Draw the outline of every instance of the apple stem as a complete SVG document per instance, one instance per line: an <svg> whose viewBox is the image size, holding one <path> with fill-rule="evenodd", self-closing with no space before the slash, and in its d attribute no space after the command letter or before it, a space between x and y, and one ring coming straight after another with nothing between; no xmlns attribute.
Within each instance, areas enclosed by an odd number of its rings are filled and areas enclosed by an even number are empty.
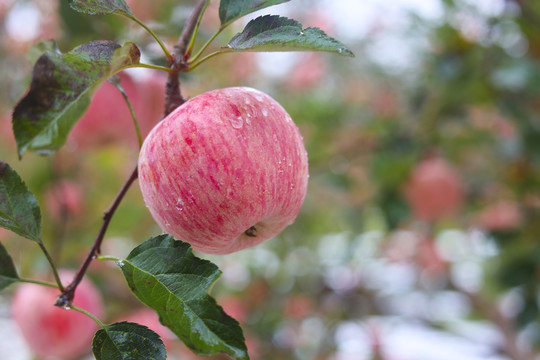
<svg viewBox="0 0 540 360"><path fill-rule="evenodd" d="M137 165L118 193L108 209L104 213L102 225L97 235L93 245L86 258L77 273L75 277L69 285L62 290L62 294L58 296L55 306L64 307L71 306L75 291L77 287L82 280L90 264L101 252L101 245L110 222L115 212L129 189L138 176L138 169Z"/></svg>

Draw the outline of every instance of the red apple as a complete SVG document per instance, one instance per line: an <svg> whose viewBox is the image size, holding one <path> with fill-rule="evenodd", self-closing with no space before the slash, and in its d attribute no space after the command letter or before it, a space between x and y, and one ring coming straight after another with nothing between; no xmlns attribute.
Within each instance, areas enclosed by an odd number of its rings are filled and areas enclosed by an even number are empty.
<svg viewBox="0 0 540 360"><path fill-rule="evenodd" d="M406 198L415 216L420 219L428 221L434 221L454 214L458 212L463 202L463 188L459 174L456 171L450 164L443 159L438 157L431 157L425 159L414 168L405 189Z"/></svg>
<svg viewBox="0 0 540 360"><path fill-rule="evenodd" d="M35 284L23 283L17 288L12 301L12 315L28 345L38 357L47 359L51 358L67 360L77 358L82 355L90 352L92 339L99 326L89 317L74 310L66 310L53 305L59 293L56 289ZM77 288L73 304L84 309L99 317L103 316L103 305L101 295L95 286L89 281L84 279ZM66 282L73 279L74 273L66 270L60 270L60 278Z"/></svg>
<svg viewBox="0 0 540 360"><path fill-rule="evenodd" d="M307 154L299 130L284 109L268 95L250 88L226 88L208 92L191 99L171 113L150 132L141 149L139 160L139 181L144 200L152 215L163 231L191 244L195 250L206 253L227 254L256 245L276 235L295 220L306 194L308 178Z"/></svg>

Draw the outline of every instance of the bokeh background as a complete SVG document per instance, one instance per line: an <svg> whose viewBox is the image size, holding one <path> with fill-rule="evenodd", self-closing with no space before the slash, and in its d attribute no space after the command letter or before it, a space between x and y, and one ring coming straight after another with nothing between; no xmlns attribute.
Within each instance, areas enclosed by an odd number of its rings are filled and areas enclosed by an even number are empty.
<svg viewBox="0 0 540 360"><path fill-rule="evenodd" d="M531 360L540 358L540 292L540 2L516 0L337 0L295 0L263 11L296 18L306 26L318 26L347 45L357 54L354 59L323 53L248 53L223 55L182 76L182 92L187 98L215 88L240 85L252 86L270 94L288 110L302 132L309 155L311 177L307 198L295 224L264 245L229 256L210 257L224 272L211 294L242 324L252 359L371 360ZM18 161L10 123L10 112L27 88L35 55L32 45L53 37L63 52L92 39L135 40L148 63L164 64L159 48L141 27L115 16L87 16L73 12L64 0L0 0L0 159L11 164L38 198L43 211L43 238L61 268L77 268L92 243L101 222L101 216L136 163L137 143L120 97L105 91L93 118L109 117L107 121L87 120L75 129L66 146L51 158L28 154ZM138 187L134 186L114 217L104 245L104 253L122 257L143 240L160 232L144 206ZM106 302L106 321L127 319L142 306L129 291L115 263L93 263L88 277L100 288ZM132 10L170 45L174 44L194 1L131 0ZM122 77L145 132L159 120L162 109L164 79L156 73L136 70ZM49 268L36 244L0 229L0 240L15 260L20 273L28 277L47 275ZM33 359L10 316L10 299L16 285L0 292L0 359ZM208 9L201 28L202 41L218 28L217 0ZM170 359L198 359L171 338L167 341ZM241 21L216 40L221 46L246 23Z"/></svg>

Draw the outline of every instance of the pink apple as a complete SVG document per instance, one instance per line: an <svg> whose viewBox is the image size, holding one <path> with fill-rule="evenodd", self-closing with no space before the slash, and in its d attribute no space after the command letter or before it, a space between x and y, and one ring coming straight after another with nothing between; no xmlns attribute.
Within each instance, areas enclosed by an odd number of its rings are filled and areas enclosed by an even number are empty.
<svg viewBox="0 0 540 360"><path fill-rule="evenodd" d="M488 206L477 215L476 221L481 228L490 231L505 231L515 229L521 225L523 221L523 215L519 206L516 202L507 200L501 200Z"/></svg>
<svg viewBox="0 0 540 360"><path fill-rule="evenodd" d="M304 54L300 61L294 66L285 83L286 83L287 87L295 91L305 91L318 85L321 84L327 71L327 63L325 58L321 54L313 53L311 54Z"/></svg>
<svg viewBox="0 0 540 360"><path fill-rule="evenodd" d="M94 95L87 111L72 129L68 140L70 144L82 148L94 147L98 145L120 142L124 144L137 145L137 136L129 108L121 94L112 84L106 81L100 87ZM120 73L122 87L126 93L134 109L143 139L161 118L163 113L165 93L166 76L153 76L136 81L128 73Z"/></svg>
<svg viewBox="0 0 540 360"><path fill-rule="evenodd" d="M19 327L29 347L38 357L46 359L50 358L67 360L76 358L91 351L91 344L94 334L98 329L98 325L90 318L85 315L74 310L67 310L54 306L55 299L60 292L56 289L34 284L24 283L17 288L12 301L12 316ZM85 278L77 288L74 301L74 305L84 309L99 317L103 316L103 304L101 296L96 287ZM66 270L60 270L60 278L66 283L73 279L74 273Z"/></svg>
<svg viewBox="0 0 540 360"><path fill-rule="evenodd" d="M415 216L420 219L428 221L433 221L448 216L452 215L458 212L463 202L463 188L460 177L456 170L447 162L443 159L438 157L431 157L425 159L414 168L405 188L405 192L406 198Z"/></svg>
<svg viewBox="0 0 540 360"><path fill-rule="evenodd" d="M150 212L163 231L191 244L195 250L206 253L227 254L256 245L276 235L295 220L306 194L308 178L307 154L299 130L285 110L273 98L255 89L238 87L221 89L208 92L191 99L171 113L150 132L141 149L139 160L139 179L143 198Z"/></svg>
<svg viewBox="0 0 540 360"><path fill-rule="evenodd" d="M46 207L51 217L57 221L65 221L69 217L77 217L82 215L84 209L83 207L84 199L83 190L79 184L71 181L64 180L54 184L48 188L45 195Z"/></svg>

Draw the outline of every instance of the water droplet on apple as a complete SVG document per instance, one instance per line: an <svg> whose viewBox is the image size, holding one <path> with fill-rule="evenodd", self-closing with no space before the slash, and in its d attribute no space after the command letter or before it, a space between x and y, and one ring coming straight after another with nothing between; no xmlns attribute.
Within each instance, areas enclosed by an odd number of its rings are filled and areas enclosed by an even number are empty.
<svg viewBox="0 0 540 360"><path fill-rule="evenodd" d="M290 167L292 167L292 162L289 162L288 165Z"/></svg>
<svg viewBox="0 0 540 360"><path fill-rule="evenodd" d="M248 114L245 120L247 125L251 124L251 116Z"/></svg>
<svg viewBox="0 0 540 360"><path fill-rule="evenodd" d="M260 102L263 102L264 101L264 97L257 93L255 95L256 99Z"/></svg>
<svg viewBox="0 0 540 360"><path fill-rule="evenodd" d="M68 304L66 304L61 307L65 310L71 310L71 306Z"/></svg>
<svg viewBox="0 0 540 360"><path fill-rule="evenodd" d="M227 189L227 197L230 197L228 198L232 197L233 193L233 189L229 187Z"/></svg>
<svg viewBox="0 0 540 360"><path fill-rule="evenodd" d="M243 121L242 117L238 116L240 117L235 118L231 118L230 121L233 128L238 129L242 128L243 126Z"/></svg>
<svg viewBox="0 0 540 360"><path fill-rule="evenodd" d="M245 98L245 104L247 105L251 104L251 102L249 98Z"/></svg>
<svg viewBox="0 0 540 360"><path fill-rule="evenodd" d="M176 208L178 211L182 211L184 207L184 202L180 199L178 199L176 203Z"/></svg>
<svg viewBox="0 0 540 360"><path fill-rule="evenodd" d="M290 185L290 189L293 190L295 186L294 187L294 183L291 183Z"/></svg>
<svg viewBox="0 0 540 360"><path fill-rule="evenodd" d="M264 117L268 116L268 112L266 108L265 110L263 107L262 112L263 116L266 116Z"/></svg>

